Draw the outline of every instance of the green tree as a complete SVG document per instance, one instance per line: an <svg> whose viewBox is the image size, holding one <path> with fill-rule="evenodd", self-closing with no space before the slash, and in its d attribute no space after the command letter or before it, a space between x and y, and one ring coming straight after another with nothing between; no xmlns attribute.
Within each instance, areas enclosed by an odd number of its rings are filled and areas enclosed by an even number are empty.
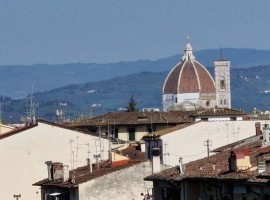
<svg viewBox="0 0 270 200"><path fill-rule="evenodd" d="M137 112L138 110L136 106L137 106L137 104L133 96L134 95L132 95L128 103L128 106L126 108L126 112Z"/></svg>

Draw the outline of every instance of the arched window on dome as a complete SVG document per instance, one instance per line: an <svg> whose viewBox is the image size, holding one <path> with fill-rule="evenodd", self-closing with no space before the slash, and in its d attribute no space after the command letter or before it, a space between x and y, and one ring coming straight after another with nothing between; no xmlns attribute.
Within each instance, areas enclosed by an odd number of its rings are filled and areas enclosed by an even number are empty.
<svg viewBox="0 0 270 200"><path fill-rule="evenodd" d="M226 88L225 83L225 79L222 77L220 80L220 89L225 89Z"/></svg>

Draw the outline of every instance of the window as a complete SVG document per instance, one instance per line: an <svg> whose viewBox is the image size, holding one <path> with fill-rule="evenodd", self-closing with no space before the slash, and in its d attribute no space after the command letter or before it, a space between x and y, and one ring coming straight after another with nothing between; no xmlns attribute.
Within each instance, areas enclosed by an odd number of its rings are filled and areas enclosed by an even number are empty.
<svg viewBox="0 0 270 200"><path fill-rule="evenodd" d="M223 103L223 100L221 98L220 100L220 105L224 104Z"/></svg>
<svg viewBox="0 0 270 200"><path fill-rule="evenodd" d="M176 101L178 101L176 96L175 101L175 103L179 103Z"/></svg>
<svg viewBox="0 0 270 200"><path fill-rule="evenodd" d="M226 99L224 99L223 103L224 101L224 105L226 105Z"/></svg>
<svg viewBox="0 0 270 200"><path fill-rule="evenodd" d="M238 119L235 117L230 117L231 122L232 121L236 121Z"/></svg>
<svg viewBox="0 0 270 200"><path fill-rule="evenodd" d="M225 89L225 81L226 80L222 79L220 81L220 89Z"/></svg>
<svg viewBox="0 0 270 200"><path fill-rule="evenodd" d="M135 141L135 128L130 128L128 129L129 137L129 141Z"/></svg>
<svg viewBox="0 0 270 200"><path fill-rule="evenodd" d="M206 101L206 105L207 107L211 104L210 103L209 101Z"/></svg>

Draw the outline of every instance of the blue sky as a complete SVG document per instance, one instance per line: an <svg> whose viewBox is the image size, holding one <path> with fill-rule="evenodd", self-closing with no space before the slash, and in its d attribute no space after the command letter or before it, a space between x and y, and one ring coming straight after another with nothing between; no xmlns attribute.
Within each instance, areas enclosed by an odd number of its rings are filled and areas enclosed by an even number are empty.
<svg viewBox="0 0 270 200"><path fill-rule="evenodd" d="M182 53L185 43L185 35L190 35L192 45L194 50L225 47L265 49L270 49L270 14L269 10L270 4L269 0L188 0L0 0L0 65L9 64L28 64L43 63L52 64L81 62L85 63L94 62L101 63L147 59L153 60Z"/></svg>

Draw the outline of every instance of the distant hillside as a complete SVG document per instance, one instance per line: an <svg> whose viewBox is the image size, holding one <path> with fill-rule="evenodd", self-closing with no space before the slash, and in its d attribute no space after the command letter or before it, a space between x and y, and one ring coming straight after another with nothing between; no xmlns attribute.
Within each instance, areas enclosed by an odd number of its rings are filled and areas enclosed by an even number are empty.
<svg viewBox="0 0 270 200"><path fill-rule="evenodd" d="M148 107L154 107L161 108L161 91L163 83L168 71L164 72L143 72L96 82L90 82L82 84L75 84L59 88L44 92L39 92L34 94L34 102L38 104L37 111L37 115L42 118L50 120L55 119L55 110L63 110L65 117L73 118L76 117L87 117L107 112L120 110L126 106L132 94L133 95L140 109ZM256 67L231 69L232 102L233 108L241 108L245 111L251 112L255 106L258 110L270 110L270 65ZM25 116L27 108L26 105L29 105L29 99L13 100L7 98L2 100L2 115L6 121L19 120L21 116ZM213 73L213 68L209 68L210 72Z"/></svg>
<svg viewBox="0 0 270 200"><path fill-rule="evenodd" d="M156 72L169 71L177 63L181 60L182 55L177 55L154 61L146 60L142 60L130 62L123 62L103 64L98 64L94 63L86 64L79 63L56 65L49 65L39 64L28 66L0 66L0 95L8 96L14 98L21 98L25 96L25 93L30 94L32 86L33 85L35 91L44 91L72 84L76 84L106 80L117 77L123 76L134 73L138 73L143 71ZM270 50L238 49L223 49L222 52L223 58L231 60L232 68L244 68L252 66L265 65L270 64ZM196 59L206 66L211 67L213 61L220 58L220 49L215 49L213 50L204 50L195 52Z"/></svg>

